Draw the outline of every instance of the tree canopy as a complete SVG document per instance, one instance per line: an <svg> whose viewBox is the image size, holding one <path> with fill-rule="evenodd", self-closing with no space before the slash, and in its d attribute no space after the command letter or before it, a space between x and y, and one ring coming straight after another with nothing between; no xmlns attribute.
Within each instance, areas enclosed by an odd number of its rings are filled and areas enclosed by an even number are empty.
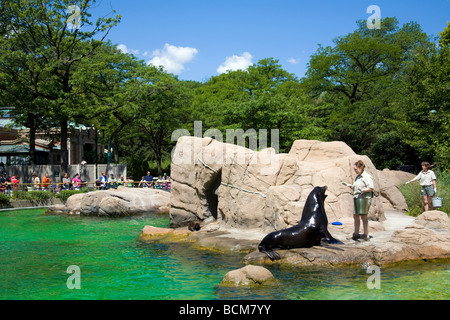
<svg viewBox="0 0 450 320"><path fill-rule="evenodd" d="M114 162L127 162L133 175L145 172L154 160L160 175L175 143L171 139L172 131L182 128L192 132L194 121L202 121L204 131L215 127L225 134L227 129L241 129L249 134L259 134L260 130L279 130L279 152L287 152L296 139L337 140L347 142L356 152L369 155L377 167L393 169L402 164L416 164L423 159L436 163L444 169L450 168L450 114L449 110L450 26L446 26L437 38L427 35L416 22L410 22L400 26L396 18L384 18L381 29L368 29L364 21L358 21L355 31L335 38L332 46L320 46L310 59L306 75L302 80L285 70L277 59L272 57L262 59L245 70L229 71L201 82L179 80L176 76L121 52L106 38L109 32L120 20L120 16L103 17L92 23L90 12L94 0L75 1L79 9L77 21L72 21L69 8L75 2L66 0L0 0L0 103L13 109L17 123L30 129L30 159L33 164L35 133L53 127L60 128L63 165L67 165L67 136L72 122L105 130L103 142L112 145Z"/></svg>

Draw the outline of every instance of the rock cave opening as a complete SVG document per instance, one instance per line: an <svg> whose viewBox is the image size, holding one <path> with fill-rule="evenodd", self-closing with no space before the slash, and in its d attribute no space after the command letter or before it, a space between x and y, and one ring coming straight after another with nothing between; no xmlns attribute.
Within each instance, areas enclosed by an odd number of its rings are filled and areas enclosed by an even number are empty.
<svg viewBox="0 0 450 320"><path fill-rule="evenodd" d="M219 201L217 193L217 190L221 184L222 180L222 172L218 171L212 176L210 180L205 183L204 188L204 192L206 199L206 206L204 216L205 218L212 217L217 220L218 216L218 205Z"/></svg>

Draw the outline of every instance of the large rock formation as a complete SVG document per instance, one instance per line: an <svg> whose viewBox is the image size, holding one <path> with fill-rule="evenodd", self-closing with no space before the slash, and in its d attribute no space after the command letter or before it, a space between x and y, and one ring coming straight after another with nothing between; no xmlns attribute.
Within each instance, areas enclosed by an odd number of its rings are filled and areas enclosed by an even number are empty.
<svg viewBox="0 0 450 320"><path fill-rule="evenodd" d="M378 171L367 156L358 155L343 142L324 142L305 140L295 141L289 154L276 154L274 149L265 149L259 152L235 145L222 143L210 138L181 137L174 151L171 175L173 181L172 186L170 218L172 227L184 226L195 220L220 222L222 227L227 228L250 229L255 228L267 232L286 228L297 224L300 219L303 206L310 191L316 186L328 186L328 197L325 203L329 222L353 217L353 200L351 188L344 186L341 182L352 183L356 175L353 169L353 164L360 159L366 164L366 169L374 179L376 191L368 217L374 221L384 221L383 203L400 210L406 210L407 206L395 184L413 178L408 174L399 174L389 171Z"/></svg>
<svg viewBox="0 0 450 320"><path fill-rule="evenodd" d="M64 206L54 206L50 207L48 213L71 214L87 216L122 217L154 212L157 213L168 213L170 204L170 193L165 191L147 188L138 189L134 188L119 187L118 189L114 189L97 191L84 194L77 194L69 198Z"/></svg>

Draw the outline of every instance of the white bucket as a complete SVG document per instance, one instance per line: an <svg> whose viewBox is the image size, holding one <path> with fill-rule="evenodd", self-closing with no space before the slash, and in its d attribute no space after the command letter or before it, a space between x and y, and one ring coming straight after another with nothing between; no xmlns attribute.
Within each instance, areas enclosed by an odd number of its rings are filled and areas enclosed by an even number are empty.
<svg viewBox="0 0 450 320"><path fill-rule="evenodd" d="M433 199L432 197L432 202L433 208L441 208L442 206L442 198L438 197L434 197Z"/></svg>

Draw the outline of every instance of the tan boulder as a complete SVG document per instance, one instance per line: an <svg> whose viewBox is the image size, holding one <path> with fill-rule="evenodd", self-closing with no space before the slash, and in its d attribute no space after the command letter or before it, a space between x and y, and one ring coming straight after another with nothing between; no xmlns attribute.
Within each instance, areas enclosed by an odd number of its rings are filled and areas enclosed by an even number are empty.
<svg viewBox="0 0 450 320"><path fill-rule="evenodd" d="M386 169L380 171L378 169L378 174L380 186L379 191L382 199L383 205L386 209L393 209L405 212L409 211L406 201L398 188L399 185L405 182L410 180L415 177L414 175L406 172L398 171L394 171Z"/></svg>
<svg viewBox="0 0 450 320"><path fill-rule="evenodd" d="M81 194L76 194L68 198L65 204L66 207L70 209L68 210L72 213L70 214L79 214L81 209L81 201L84 195L85 194L79 193Z"/></svg>
<svg viewBox="0 0 450 320"><path fill-rule="evenodd" d="M67 199L65 204L59 204L50 206L47 212L47 214L54 215L80 215L81 201L85 194L83 193L78 193L80 194L75 194L70 197Z"/></svg>
<svg viewBox="0 0 450 320"><path fill-rule="evenodd" d="M443 229L450 230L450 219L446 213L441 211L435 210L431 210L433 211L429 211L425 212L419 216L415 219L415 223L423 226L430 229Z"/></svg>
<svg viewBox="0 0 450 320"><path fill-rule="evenodd" d="M323 142L312 140L298 140L294 142L294 143L289 153L290 156L300 161L313 162L317 161L332 160L338 158L356 155L354 151L346 144L343 142L334 141L336 142Z"/></svg>
<svg viewBox="0 0 450 320"><path fill-rule="evenodd" d="M239 146L223 143L210 138L182 137L178 142L173 154L171 207L170 211L171 227L180 227L198 219L207 222L219 222L222 228L237 228L246 229L257 228L267 231L285 228L297 224L300 219L304 204L311 190L317 186L328 186L327 197L325 206L329 221L333 222L352 217L354 212L352 190L341 182L352 184L356 176L352 164L361 159L366 165L366 169L373 177L376 191L369 214L369 219L373 221L381 221L385 220L383 203L390 203L396 208L404 208L405 200L393 184L406 177L392 172L380 173L367 156L357 154L343 142L324 142L304 140L295 141L288 154L276 154L273 148L255 151ZM382 194L380 189L395 188ZM390 200L385 200L384 195Z"/></svg>
<svg viewBox="0 0 450 320"><path fill-rule="evenodd" d="M446 258L450 258L450 234L447 229L444 233L438 233L421 225L415 223L393 233L391 239L386 243L374 249L373 252L375 261L380 264L385 264L411 260L429 259Z"/></svg>
<svg viewBox="0 0 450 320"><path fill-rule="evenodd" d="M145 226L141 232L140 237L139 235L139 240L144 241L151 241L164 239L170 242L186 241L188 237L193 233L186 228L175 229L167 228L162 228L151 226Z"/></svg>
<svg viewBox="0 0 450 320"><path fill-rule="evenodd" d="M74 195L69 198L64 206L49 208L49 213L53 211L64 212L68 214L79 214L83 216L94 216L117 217L129 216L150 213L168 213L170 209L170 193L162 190L146 188L139 189L135 188L127 188L122 186L117 189L104 190Z"/></svg>
<svg viewBox="0 0 450 320"><path fill-rule="evenodd" d="M222 286L246 286L261 285L269 283L275 279L270 271L263 267L251 265L248 265L240 269L231 271L226 274L220 284Z"/></svg>

